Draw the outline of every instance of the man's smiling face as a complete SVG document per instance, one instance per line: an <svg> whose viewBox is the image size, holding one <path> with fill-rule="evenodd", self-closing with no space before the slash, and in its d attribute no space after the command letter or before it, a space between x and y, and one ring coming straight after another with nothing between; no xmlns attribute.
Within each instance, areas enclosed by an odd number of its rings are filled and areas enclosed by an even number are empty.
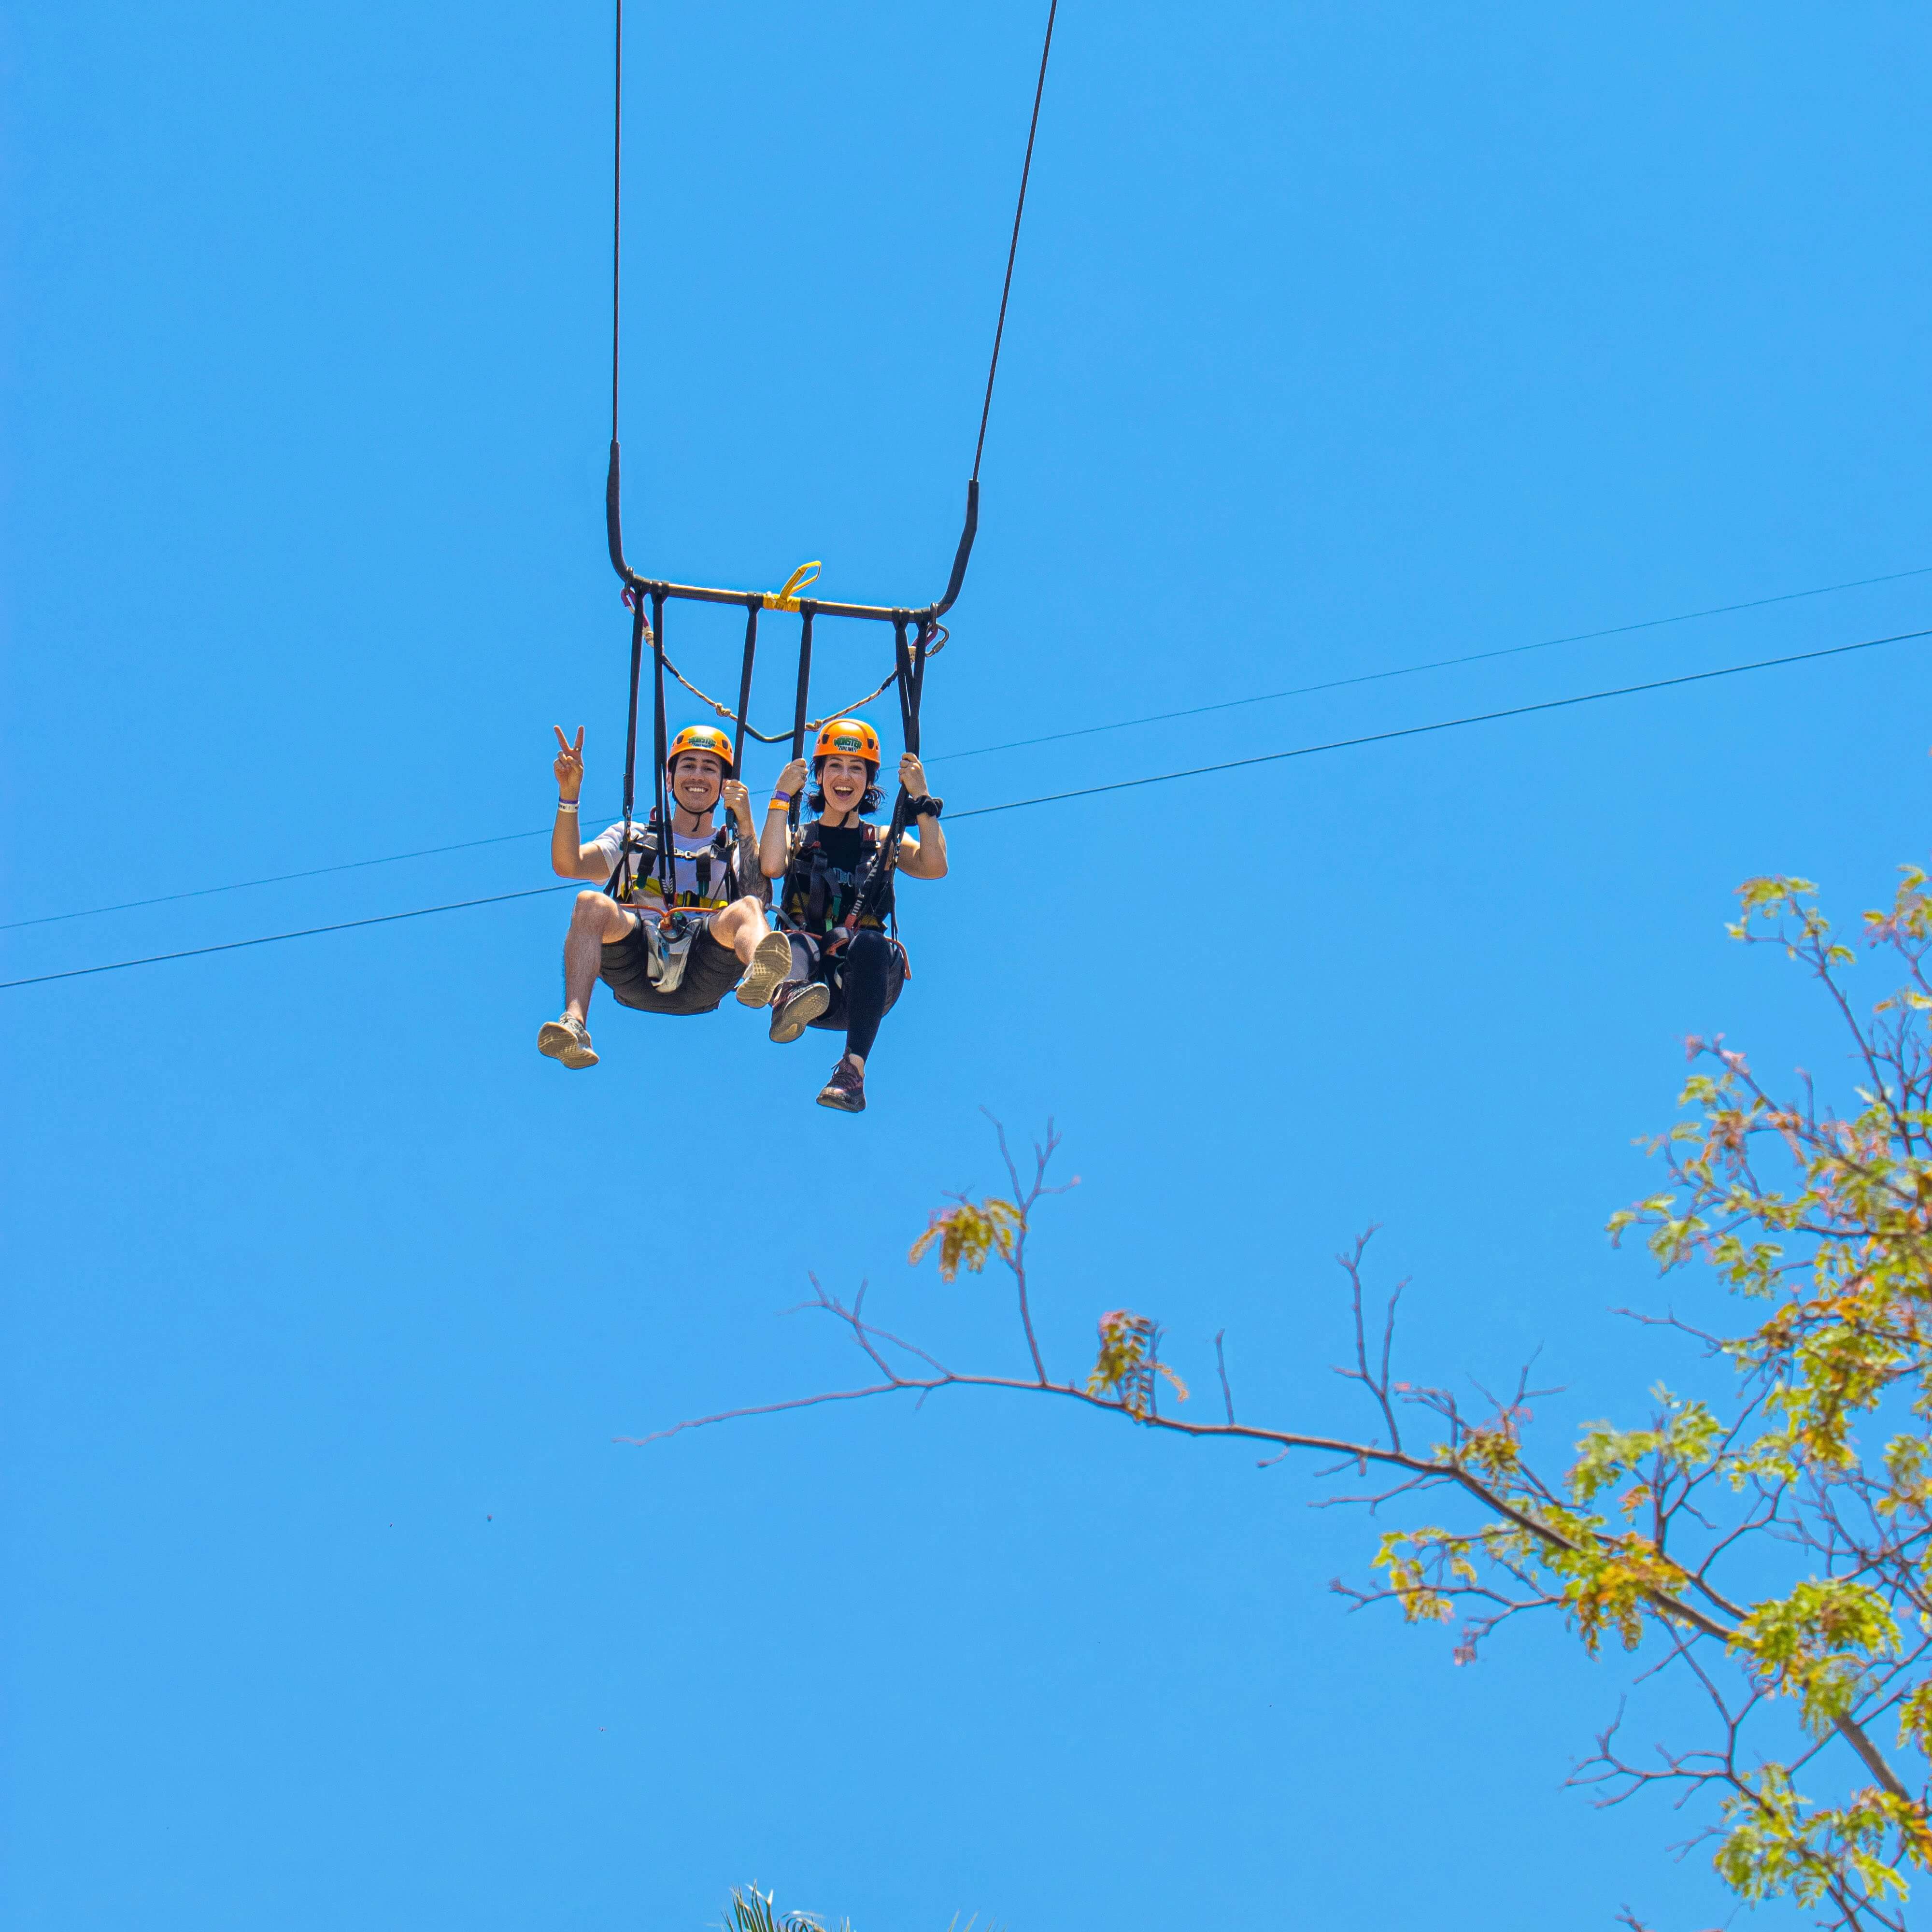
<svg viewBox="0 0 1932 1932"><path fill-rule="evenodd" d="M671 770L671 788L679 808L700 816L712 809L717 802L725 774L722 762L710 753L689 752L680 754Z"/></svg>

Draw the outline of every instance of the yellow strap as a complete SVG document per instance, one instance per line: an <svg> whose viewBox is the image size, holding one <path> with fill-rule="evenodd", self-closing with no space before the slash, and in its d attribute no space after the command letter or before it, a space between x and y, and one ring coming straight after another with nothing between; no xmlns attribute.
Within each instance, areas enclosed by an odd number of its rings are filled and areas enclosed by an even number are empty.
<svg viewBox="0 0 1932 1932"><path fill-rule="evenodd" d="M796 611L799 608L799 593L817 581L822 568L822 563L816 560L803 564L795 569L779 592L762 594L762 608Z"/></svg>

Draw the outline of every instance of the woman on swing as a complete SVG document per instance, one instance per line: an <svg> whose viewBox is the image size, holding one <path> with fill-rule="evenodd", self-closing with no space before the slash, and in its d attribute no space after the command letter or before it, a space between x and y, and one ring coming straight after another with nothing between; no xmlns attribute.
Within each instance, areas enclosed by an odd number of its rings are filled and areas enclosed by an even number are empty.
<svg viewBox="0 0 1932 1932"><path fill-rule="evenodd" d="M861 906L862 889L882 857L883 834L865 818L879 807L880 744L875 731L862 720L844 717L829 721L818 735L810 770L817 786L806 802L817 816L791 834L789 808L807 778L806 760L793 760L778 776L759 842L759 865L766 878L784 881L778 893L779 922L790 938L792 964L772 1003L770 1036L778 1044L796 1040L807 1025L845 1030L846 1048L818 1098L819 1105L854 1113L865 1110L864 1071L884 1016L896 1001L908 974L904 950L886 928L894 909L891 878L873 906ZM947 872L946 844L939 821L943 802L930 796L920 759L908 751L899 761L898 778L909 795L908 829L901 836L895 870L909 878L937 880Z"/></svg>

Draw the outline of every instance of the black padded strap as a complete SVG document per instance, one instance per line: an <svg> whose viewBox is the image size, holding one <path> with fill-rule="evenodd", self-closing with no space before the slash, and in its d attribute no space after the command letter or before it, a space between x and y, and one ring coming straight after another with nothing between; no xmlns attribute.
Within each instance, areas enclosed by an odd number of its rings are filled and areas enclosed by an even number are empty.
<svg viewBox="0 0 1932 1932"><path fill-rule="evenodd" d="M916 755L920 749L920 710L928 647L936 628L936 620L928 613L920 616L916 639L909 646L907 634L912 615L906 612L895 616L895 647L898 669L896 686L898 695L904 749ZM892 874L896 871L900 840L910 820L910 796L903 783L897 789L890 828L866 874L860 896L860 914L883 922Z"/></svg>
<svg viewBox="0 0 1932 1932"><path fill-rule="evenodd" d="M792 759L796 760L805 757L804 743L808 709L814 606L806 602L801 604L802 622L792 740ZM798 790L792 796L788 812L788 826L795 833L801 819L801 805L807 785L802 781Z"/></svg>
<svg viewBox="0 0 1932 1932"><path fill-rule="evenodd" d="M742 656L730 776L742 781L742 750L752 682L759 616L762 599L748 601L748 615ZM756 826L741 828L749 836L756 836Z"/></svg>
<svg viewBox="0 0 1932 1932"><path fill-rule="evenodd" d="M674 795L670 790L668 767L668 724L664 682L664 658L662 635L664 597L661 591L651 592L651 627L654 668L654 754L658 824L666 838L674 836ZM672 881L667 881L667 904L671 895Z"/></svg>
<svg viewBox="0 0 1932 1932"><path fill-rule="evenodd" d="M626 748L622 794L622 833L619 858L604 889L608 896L622 901L628 894L633 876L630 856L630 836L635 799L635 765L638 703L641 671L643 644L647 627L643 598L632 596L633 615Z"/></svg>

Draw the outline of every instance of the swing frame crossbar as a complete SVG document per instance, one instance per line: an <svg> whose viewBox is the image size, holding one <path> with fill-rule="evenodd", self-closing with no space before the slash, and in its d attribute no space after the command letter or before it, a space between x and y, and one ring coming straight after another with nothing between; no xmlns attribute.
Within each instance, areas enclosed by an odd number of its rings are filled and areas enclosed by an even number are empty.
<svg viewBox="0 0 1932 1932"><path fill-rule="evenodd" d="M784 598L776 592L749 592L685 584L631 576L626 580L632 591L667 601L682 600L754 609L884 622L913 623L943 614L946 607L942 602L917 608L875 606L799 597Z"/></svg>

